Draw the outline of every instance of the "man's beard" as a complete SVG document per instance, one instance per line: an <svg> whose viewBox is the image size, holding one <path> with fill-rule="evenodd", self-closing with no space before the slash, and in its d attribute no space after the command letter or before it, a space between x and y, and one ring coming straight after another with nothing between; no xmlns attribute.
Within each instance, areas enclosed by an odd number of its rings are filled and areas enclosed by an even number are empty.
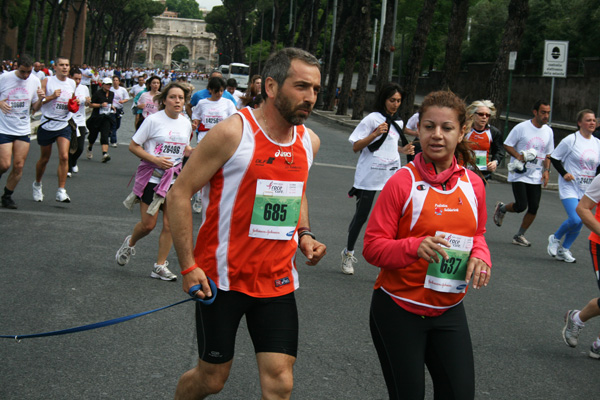
<svg viewBox="0 0 600 400"><path fill-rule="evenodd" d="M275 99L274 105L284 119L289 123L293 125L300 125L304 123L307 119L310 114L312 107L309 103L304 103L296 108L294 108L288 98L278 94ZM295 113L299 110L304 110L308 111L308 115L305 117Z"/></svg>

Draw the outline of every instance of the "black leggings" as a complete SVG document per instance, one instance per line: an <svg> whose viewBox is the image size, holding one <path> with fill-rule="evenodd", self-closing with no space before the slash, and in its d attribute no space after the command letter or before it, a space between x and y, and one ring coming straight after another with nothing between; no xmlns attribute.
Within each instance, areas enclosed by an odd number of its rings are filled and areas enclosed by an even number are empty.
<svg viewBox="0 0 600 400"><path fill-rule="evenodd" d="M377 191L364 190L360 189L353 189L353 193L356 198L356 209L355 214L349 226L347 244L346 249L349 251L353 251L363 225L367 220Z"/></svg>
<svg viewBox="0 0 600 400"><path fill-rule="evenodd" d="M512 187L515 200L513 206L513 210L518 213L527 210L527 213L536 215L538 210L542 191L541 184L529 184L521 182L513 182Z"/></svg>
<svg viewBox="0 0 600 400"><path fill-rule="evenodd" d="M461 303L437 317L424 317L408 312L396 304L391 297L379 288L373 292L370 314L370 330L378 355L389 394L390 400L405 399L423 399L425 394L425 378L424 365L426 365L433 382L435 400L474 400L474 365L471 340L463 304Z"/></svg>
<svg viewBox="0 0 600 400"><path fill-rule="evenodd" d="M88 132L86 127L80 125L78 128L80 135L77 139L77 149L74 154L69 153L69 172L72 172L72 168L77 165L77 161L84 149L85 143L85 136Z"/></svg>
<svg viewBox="0 0 600 400"><path fill-rule="evenodd" d="M109 137L111 132L112 124L111 118L107 115L100 115L95 117L91 117L87 122L87 126L89 131L89 135L88 139L90 149L97 139L99 132L101 137L100 142L104 145L109 145Z"/></svg>

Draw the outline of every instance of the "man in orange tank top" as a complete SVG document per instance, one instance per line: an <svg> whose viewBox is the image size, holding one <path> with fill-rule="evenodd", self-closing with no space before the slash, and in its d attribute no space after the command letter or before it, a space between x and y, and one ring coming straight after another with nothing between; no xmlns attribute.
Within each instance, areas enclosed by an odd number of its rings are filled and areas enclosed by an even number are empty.
<svg viewBox="0 0 600 400"><path fill-rule="evenodd" d="M196 303L196 323L199 357L198 365L184 374L178 382L175 399L201 399L221 391L227 380L233 361L235 337L241 317L245 316L256 354L263 398L290 398L293 385L293 367L296 358L298 337L298 317L294 295L299 282L294 256L298 247L307 258L307 265L316 265L325 254L326 246L316 240L310 228L305 190L309 169L320 145L319 137L303 125L314 105L320 88L319 60L303 50L288 48L275 53L265 65L261 92L266 101L259 110L244 109L213 127L198 145L168 195L171 230L183 277L183 289L186 293L195 285L202 284L202 289L195 294L201 299L216 297L211 305ZM190 197L202 188L202 223L194 249ZM212 293L208 278L216 283L216 293Z"/></svg>

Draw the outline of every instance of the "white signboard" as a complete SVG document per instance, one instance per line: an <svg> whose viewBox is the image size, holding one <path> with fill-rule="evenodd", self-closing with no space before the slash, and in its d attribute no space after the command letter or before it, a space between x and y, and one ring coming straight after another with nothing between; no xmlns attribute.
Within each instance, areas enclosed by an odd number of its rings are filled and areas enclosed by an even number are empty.
<svg viewBox="0 0 600 400"><path fill-rule="evenodd" d="M543 72L543 76L548 77L561 77L565 78L567 74L568 46L569 41L554 41L546 40L545 43L544 57Z"/></svg>
<svg viewBox="0 0 600 400"><path fill-rule="evenodd" d="M515 70L515 66L517 57L517 52L515 51L513 51L509 53L509 64L508 69L511 71Z"/></svg>

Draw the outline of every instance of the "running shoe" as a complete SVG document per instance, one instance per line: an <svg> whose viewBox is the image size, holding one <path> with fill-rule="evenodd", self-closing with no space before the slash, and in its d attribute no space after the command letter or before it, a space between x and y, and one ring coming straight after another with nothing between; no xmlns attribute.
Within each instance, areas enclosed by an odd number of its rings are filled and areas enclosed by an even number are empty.
<svg viewBox="0 0 600 400"><path fill-rule="evenodd" d="M72 176L72 172L68 172L67 174L67 178L71 178Z"/></svg>
<svg viewBox="0 0 600 400"><path fill-rule="evenodd" d="M588 354L589 357L595 359L600 359L600 347L596 349L592 343L590 350Z"/></svg>
<svg viewBox="0 0 600 400"><path fill-rule="evenodd" d="M126 265L129 261L132 255L136 254L134 246L129 245L131 237L129 234L125 239L119 250L117 251L116 256L116 260L118 264L122 266Z"/></svg>
<svg viewBox="0 0 600 400"><path fill-rule="evenodd" d="M195 194L193 198L192 209L194 213L199 214L200 214L202 210L202 206L201 199L199 195L200 194Z"/></svg>
<svg viewBox="0 0 600 400"><path fill-rule="evenodd" d="M111 160L111 158L109 154L107 153L105 153L102 157L101 163L105 163Z"/></svg>
<svg viewBox="0 0 600 400"><path fill-rule="evenodd" d="M177 280L177 276L171 272L168 268L169 261L165 261L165 263L161 265L155 263L154 266L151 276L153 278L169 281Z"/></svg>
<svg viewBox="0 0 600 400"><path fill-rule="evenodd" d="M66 191L66 189L62 188L58 188L56 195L56 201L58 202L69 203L72 201L71 200Z"/></svg>
<svg viewBox="0 0 600 400"><path fill-rule="evenodd" d="M581 330L584 326L577 325L573 319L573 315L580 310L569 310L565 316L565 325L562 331L563 340L568 346L572 347L576 347L578 344L578 338Z"/></svg>
<svg viewBox="0 0 600 400"><path fill-rule="evenodd" d="M557 260L563 261L569 263L575 263L576 261L569 249L565 249L561 247L560 247L557 252L556 257Z"/></svg>
<svg viewBox="0 0 600 400"><path fill-rule="evenodd" d="M525 247L530 247L531 245L531 243L523 236L525 235L515 235L513 238L512 242L513 244Z"/></svg>
<svg viewBox="0 0 600 400"><path fill-rule="evenodd" d="M503 219L506 213L501 211L501 207L503 207L505 203L501 202L497 202L493 216L493 220L496 225L500 227L501 226L502 226Z"/></svg>
<svg viewBox="0 0 600 400"><path fill-rule="evenodd" d="M111 147L116 148L118 147L118 144L117 143L113 143L112 142Z"/></svg>
<svg viewBox="0 0 600 400"><path fill-rule="evenodd" d="M42 202L44 197L42 190L42 183L36 184L38 183L34 181L32 186L33 190L33 197L34 201L38 202Z"/></svg>
<svg viewBox="0 0 600 400"><path fill-rule="evenodd" d="M72 172L74 173L78 173L79 171L77 164L76 166L75 164L72 168Z"/></svg>
<svg viewBox="0 0 600 400"><path fill-rule="evenodd" d="M550 256L555 257L560 246L560 240L555 238L553 234L548 237L548 241L549 243L547 247L547 251Z"/></svg>
<svg viewBox="0 0 600 400"><path fill-rule="evenodd" d="M16 204L10 195L3 195L1 198L1 204L3 208L12 209L17 209L17 205Z"/></svg>
<svg viewBox="0 0 600 400"><path fill-rule="evenodd" d="M347 249L343 249L341 253L341 261L342 259L341 268L343 273L349 275L353 275L354 273L354 269L353 265L357 263L357 260L355 256L347 251Z"/></svg>
<svg viewBox="0 0 600 400"><path fill-rule="evenodd" d="M89 148L87 149L86 150L86 155L87 159L92 159L93 157L93 153L91 149Z"/></svg>

